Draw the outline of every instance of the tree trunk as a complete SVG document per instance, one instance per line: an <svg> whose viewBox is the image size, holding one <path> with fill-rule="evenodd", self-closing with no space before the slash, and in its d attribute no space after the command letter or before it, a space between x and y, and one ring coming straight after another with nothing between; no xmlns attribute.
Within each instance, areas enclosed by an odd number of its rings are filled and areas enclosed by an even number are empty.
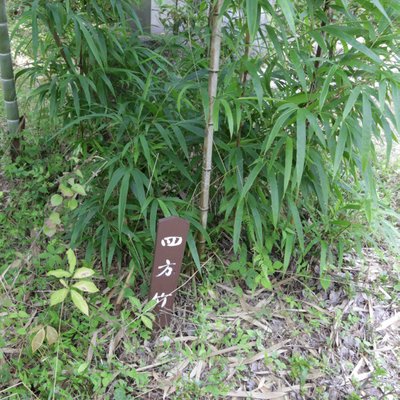
<svg viewBox="0 0 400 400"><path fill-rule="evenodd" d="M2 83L3 92L7 122L9 134L13 137L19 131L20 125L19 113L16 93L13 69L10 46L10 40L8 30L5 0L0 0L0 79Z"/></svg>
<svg viewBox="0 0 400 400"><path fill-rule="evenodd" d="M220 59L221 35L221 22L220 12L223 4L223 0L215 0L211 12L211 28L210 51L209 74L208 88L209 110L206 120L205 133L203 152L203 168L200 203L201 219L201 223L204 229L207 229L207 224L209 205L209 199L210 183L212 164L213 137L214 129L213 119L215 98L217 93L218 76ZM199 241L199 250L200 256L204 253L205 245L205 238L201 234Z"/></svg>

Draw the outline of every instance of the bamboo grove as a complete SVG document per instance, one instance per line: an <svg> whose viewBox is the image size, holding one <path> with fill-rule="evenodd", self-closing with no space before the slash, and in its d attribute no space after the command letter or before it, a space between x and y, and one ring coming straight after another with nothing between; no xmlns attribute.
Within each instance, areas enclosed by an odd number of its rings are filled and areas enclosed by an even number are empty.
<svg viewBox="0 0 400 400"><path fill-rule="evenodd" d="M195 238L204 237L207 254L219 254L230 260L226 274L240 274L250 287L269 286L272 274L305 270L312 255L320 258L319 276L324 287L329 285L330 273L340 261L347 238L356 238L365 232L364 223L385 234L394 234L375 188L374 167L377 145L387 147L387 157L400 129L400 102L398 62L400 5L395 1L298 0L263 0L200 2L190 0L162 7L161 19L165 26L165 35L153 35L143 32L129 0L97 0L66 2L38 0L34 2L23 1L16 29L31 29L30 39L20 37L18 47L34 61L29 67L18 71L18 80L32 84L32 99L55 127L45 140L67 145L74 153L86 186L87 195L65 221L67 238L73 246L84 246L88 259L99 258L105 274L116 265L122 268L132 257L138 274L144 276L149 266L157 219L163 216L178 215L191 221L190 252L196 266L201 267Z"/></svg>

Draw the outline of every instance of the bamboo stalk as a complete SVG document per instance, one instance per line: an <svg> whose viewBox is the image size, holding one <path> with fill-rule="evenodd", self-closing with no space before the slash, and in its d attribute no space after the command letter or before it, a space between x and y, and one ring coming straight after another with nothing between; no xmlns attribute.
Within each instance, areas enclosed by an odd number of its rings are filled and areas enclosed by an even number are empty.
<svg viewBox="0 0 400 400"><path fill-rule="evenodd" d="M6 7L5 0L0 0L0 79L2 83L3 93L8 129L9 133L13 136L19 131L20 123L19 113L15 85L12 60L11 56L10 41L8 30Z"/></svg>
<svg viewBox="0 0 400 400"><path fill-rule="evenodd" d="M217 92L218 78L220 58L221 38L221 28L222 22L220 16L220 12L223 4L223 0L216 0L212 6L210 50L209 73L208 87L209 111L206 117L205 136L203 150L203 167L200 202L201 219L201 223L204 229L207 229L207 225L209 205L210 180L211 178L212 158L214 126L213 122L214 104ZM201 257L205 249L205 239L203 235L200 235L199 242L199 252Z"/></svg>

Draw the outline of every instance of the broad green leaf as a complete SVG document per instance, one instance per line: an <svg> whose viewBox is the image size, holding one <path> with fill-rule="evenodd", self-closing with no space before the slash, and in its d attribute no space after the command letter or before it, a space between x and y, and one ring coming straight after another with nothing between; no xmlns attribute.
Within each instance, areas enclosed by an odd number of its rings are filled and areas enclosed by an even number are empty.
<svg viewBox="0 0 400 400"><path fill-rule="evenodd" d="M71 273L62 269L58 269L50 271L47 274L47 276L53 276L57 278L67 278L71 277Z"/></svg>
<svg viewBox="0 0 400 400"><path fill-rule="evenodd" d="M58 339L59 336L57 331L52 327L51 326L47 326L46 329L46 338L49 345L51 345L55 343Z"/></svg>
<svg viewBox="0 0 400 400"><path fill-rule="evenodd" d="M88 316L89 314L89 310L87 302L86 302L81 294L74 290L71 290L71 298L76 307L83 313Z"/></svg>
<svg viewBox="0 0 400 400"><path fill-rule="evenodd" d="M81 267L76 270L74 276L73 274L73 279L80 279L89 277L95 274L95 271L92 269L85 267Z"/></svg>
<svg viewBox="0 0 400 400"><path fill-rule="evenodd" d="M66 204L67 208L71 210L75 210L78 206L78 201L75 199L69 199Z"/></svg>
<svg viewBox="0 0 400 400"><path fill-rule="evenodd" d="M303 109L299 109L297 112L297 116L296 120L297 128L296 151L296 169L297 185L300 186L301 181L304 169L306 152L306 111Z"/></svg>
<svg viewBox="0 0 400 400"><path fill-rule="evenodd" d="M80 364L78 368L77 369L77 373L80 374L81 374L88 368L89 364L88 362L83 362L85 363Z"/></svg>
<svg viewBox="0 0 400 400"><path fill-rule="evenodd" d="M72 285L73 288L76 288L82 291L90 293L94 293L99 291L99 290L93 282L88 280L80 280Z"/></svg>
<svg viewBox="0 0 400 400"><path fill-rule="evenodd" d="M60 184L59 189L63 196L69 198L74 196L74 192L69 188L65 185L64 184Z"/></svg>
<svg viewBox="0 0 400 400"><path fill-rule="evenodd" d="M49 217L49 220L56 226L61 224L60 214L57 212L52 212Z"/></svg>
<svg viewBox="0 0 400 400"><path fill-rule="evenodd" d="M60 289L52 293L50 297L50 305L52 306L60 303L64 301L69 291L67 288L62 288L64 289Z"/></svg>
<svg viewBox="0 0 400 400"><path fill-rule="evenodd" d="M146 327L151 330L152 330L153 326L153 323L149 317L145 315L141 315L141 320Z"/></svg>
<svg viewBox="0 0 400 400"><path fill-rule="evenodd" d="M66 253L69 267L69 272L72 274L74 272L77 262L76 256L73 250L72 249L68 249Z"/></svg>
<svg viewBox="0 0 400 400"><path fill-rule="evenodd" d="M32 340L31 346L33 354L34 353L43 345L43 344L45 336L45 329L43 328L41 328L35 335Z"/></svg>
<svg viewBox="0 0 400 400"><path fill-rule="evenodd" d="M56 207L62 204L63 200L63 197L61 195L57 194L56 194L51 197L51 205L54 207Z"/></svg>
<svg viewBox="0 0 400 400"><path fill-rule="evenodd" d="M77 183L75 183L71 185L71 189L76 193L83 196L87 196L85 195L87 194L83 186Z"/></svg>
<svg viewBox="0 0 400 400"><path fill-rule="evenodd" d="M158 304L156 300L155 299L151 299L144 305L142 311L143 313L147 313L155 308L156 305ZM137 308L141 308L140 300L136 299L138 304L137 303Z"/></svg>
<svg viewBox="0 0 400 400"><path fill-rule="evenodd" d="M56 226L50 219L46 219L46 220L43 227L43 233L47 236L51 238L53 236L54 236L57 231Z"/></svg>

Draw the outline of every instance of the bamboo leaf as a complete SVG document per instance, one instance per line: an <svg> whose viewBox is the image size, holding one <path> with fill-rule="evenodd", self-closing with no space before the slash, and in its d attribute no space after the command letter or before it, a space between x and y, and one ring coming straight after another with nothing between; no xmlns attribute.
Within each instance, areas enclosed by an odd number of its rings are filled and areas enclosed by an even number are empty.
<svg viewBox="0 0 400 400"><path fill-rule="evenodd" d="M320 96L319 101L319 108L321 111L325 103L329 90L330 85L332 81L333 76L334 76L337 69L338 69L338 65L333 65L330 69L327 76L324 81L324 83L322 87Z"/></svg>
<svg viewBox="0 0 400 400"><path fill-rule="evenodd" d="M295 37L296 35L296 31L294 18L293 5L291 1L292 0L278 0L278 3L282 10L284 16L288 24L290 29Z"/></svg>
<svg viewBox="0 0 400 400"><path fill-rule="evenodd" d="M231 108L226 100L222 99L220 99L219 103L224 107L225 113L226 118L227 118L230 135L232 138L234 131L234 121L232 112Z"/></svg>
<svg viewBox="0 0 400 400"><path fill-rule="evenodd" d="M290 263L291 257L292 257L294 240L294 235L290 233L287 233L286 239L285 242L284 259L283 268L283 272L285 273Z"/></svg>
<svg viewBox="0 0 400 400"><path fill-rule="evenodd" d="M127 169L123 167L121 167L114 171L114 172L110 180L110 182L107 188L104 196L103 205L105 205L110 197L114 189L118 183L124 175L126 173Z"/></svg>
<svg viewBox="0 0 400 400"><path fill-rule="evenodd" d="M238 251L241 232L243 215L244 201L243 199L240 199L237 204L235 216L233 235L233 247L235 254Z"/></svg>
<svg viewBox="0 0 400 400"><path fill-rule="evenodd" d="M263 160L258 160L256 164L252 169L249 175L246 180L242 190L240 194L240 198L242 201L246 195L253 185L255 180L265 165L265 161Z"/></svg>
<svg viewBox="0 0 400 400"><path fill-rule="evenodd" d="M358 98L362 88L361 86L358 86L353 89L352 90L349 96L347 101L343 112L342 118L343 122L347 117L351 111L355 104Z"/></svg>
<svg viewBox="0 0 400 400"><path fill-rule="evenodd" d="M259 7L258 0L246 0L246 14L248 27L251 41L254 41L257 32L259 28L260 16L260 12Z"/></svg>
<svg viewBox="0 0 400 400"><path fill-rule="evenodd" d="M270 192L271 199L272 215L273 224L276 229L277 225L279 217L280 207L279 194L278 187L274 171L271 170L268 174L268 180Z"/></svg>
<svg viewBox="0 0 400 400"><path fill-rule="evenodd" d="M119 199L118 210L118 229L121 234L123 226L124 223L128 192L129 188L130 176L131 176L130 171L126 170L122 179L121 183Z"/></svg>
<svg viewBox="0 0 400 400"><path fill-rule="evenodd" d="M299 109L297 112L297 116L296 120L297 128L296 153L296 169L297 185L300 186L301 181L304 169L306 152L306 123L305 125L306 117L306 111L303 109Z"/></svg>
<svg viewBox="0 0 400 400"><path fill-rule="evenodd" d="M375 6L389 22L390 24L391 22L391 20L386 12L385 8L382 5L379 0L370 0L372 4L376 5Z"/></svg>
<svg viewBox="0 0 400 400"><path fill-rule="evenodd" d="M293 158L293 142L292 138L288 136L286 139L285 156L285 160L284 181L284 188L283 192L285 193L287 189L290 180L292 168Z"/></svg>
<svg viewBox="0 0 400 400"><path fill-rule="evenodd" d="M254 89L258 102L261 111L263 101L263 97L264 93L259 74L257 69L251 61L247 61L246 63L246 67L251 77Z"/></svg>
<svg viewBox="0 0 400 400"><path fill-rule="evenodd" d="M304 252L305 248L304 234L302 225L299 213L297 208L295 204L292 199L289 199L288 201L291 214L292 215L296 231L301 250Z"/></svg>
<svg viewBox="0 0 400 400"><path fill-rule="evenodd" d="M330 26L326 26L322 29L324 30L350 45L365 55L373 61L379 64L383 63L382 62L378 55L372 50L363 44L353 37L343 31L340 26Z"/></svg>
<svg viewBox="0 0 400 400"><path fill-rule="evenodd" d="M196 266L199 271L201 270L201 265L199 256L195 240L194 239L193 235L190 231L187 238L187 240L188 246L192 256L194 262Z"/></svg>
<svg viewBox="0 0 400 400"><path fill-rule="evenodd" d="M343 155L347 140L348 136L347 126L343 125L342 125L338 138L337 144L335 152L335 156L333 170L333 176L335 176L336 175L340 165L342 161Z"/></svg>
<svg viewBox="0 0 400 400"><path fill-rule="evenodd" d="M373 123L372 115L371 106L370 102L366 93L363 93L362 97L363 103L362 109L363 111L362 116L363 114L362 123L362 131L361 154L361 159L362 169L365 173L370 160L371 135Z"/></svg>
<svg viewBox="0 0 400 400"><path fill-rule="evenodd" d="M265 142L262 147L263 148L263 152L264 154L268 151L276 137L279 133L283 126L291 116L291 115L297 110L292 108L283 112L277 119L270 133L267 137Z"/></svg>

